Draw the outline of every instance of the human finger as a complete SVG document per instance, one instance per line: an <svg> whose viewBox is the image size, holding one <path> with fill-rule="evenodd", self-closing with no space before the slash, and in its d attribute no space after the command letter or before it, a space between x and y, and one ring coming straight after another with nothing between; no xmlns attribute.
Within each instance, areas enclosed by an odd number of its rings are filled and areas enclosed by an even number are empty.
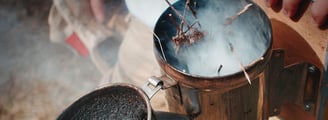
<svg viewBox="0 0 328 120"><path fill-rule="evenodd" d="M283 12L286 16L291 17L293 17L297 11L299 6L302 1L303 0L283 0Z"/></svg>
<svg viewBox="0 0 328 120"><path fill-rule="evenodd" d="M265 0L267 6L270 7L275 7L277 5L278 1L279 0Z"/></svg>
<svg viewBox="0 0 328 120"><path fill-rule="evenodd" d="M312 16L314 20L318 26L323 25L327 19L328 13L328 0L316 0L312 5L311 10Z"/></svg>

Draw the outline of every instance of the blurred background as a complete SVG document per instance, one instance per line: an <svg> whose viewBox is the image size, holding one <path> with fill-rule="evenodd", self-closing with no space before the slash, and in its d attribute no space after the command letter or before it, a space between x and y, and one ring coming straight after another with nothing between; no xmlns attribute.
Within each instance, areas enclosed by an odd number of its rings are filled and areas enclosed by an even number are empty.
<svg viewBox="0 0 328 120"><path fill-rule="evenodd" d="M73 51L65 42L54 44L49 39L49 34L48 15L52 4L52 0L0 0L0 119L3 120L21 119L34 120L38 119L43 120L50 119L54 119L70 104L81 96L96 88L100 81L101 75L88 56L84 57ZM115 51L119 45L120 41L119 36L110 41L104 41L98 48L102 56L107 62L111 63L115 62Z"/></svg>

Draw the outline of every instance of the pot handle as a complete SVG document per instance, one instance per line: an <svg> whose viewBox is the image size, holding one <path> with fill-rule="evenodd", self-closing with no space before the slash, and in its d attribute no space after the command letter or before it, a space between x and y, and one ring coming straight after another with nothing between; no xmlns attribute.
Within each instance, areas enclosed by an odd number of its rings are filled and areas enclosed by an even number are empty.
<svg viewBox="0 0 328 120"><path fill-rule="evenodd" d="M145 85L144 84L142 88L144 92L145 92L149 99L151 99L162 87L163 89L163 81L162 81L156 77L152 76L153 77L150 77Z"/></svg>

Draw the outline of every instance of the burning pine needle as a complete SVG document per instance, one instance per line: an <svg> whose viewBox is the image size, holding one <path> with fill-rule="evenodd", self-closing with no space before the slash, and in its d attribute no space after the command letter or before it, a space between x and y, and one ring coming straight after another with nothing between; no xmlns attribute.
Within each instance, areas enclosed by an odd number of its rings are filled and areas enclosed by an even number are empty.
<svg viewBox="0 0 328 120"><path fill-rule="evenodd" d="M249 8L250 7L254 4L251 3L249 4L248 4L236 14L228 18L227 19L224 25L226 26L232 24L233 21L239 16L246 12Z"/></svg>

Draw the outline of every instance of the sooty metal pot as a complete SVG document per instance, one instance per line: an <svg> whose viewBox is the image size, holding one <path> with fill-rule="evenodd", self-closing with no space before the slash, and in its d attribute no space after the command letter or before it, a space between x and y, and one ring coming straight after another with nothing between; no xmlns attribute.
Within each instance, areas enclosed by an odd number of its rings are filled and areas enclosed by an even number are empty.
<svg viewBox="0 0 328 120"><path fill-rule="evenodd" d="M154 77L150 77L147 83L141 89L131 84L121 83L111 84L107 86L99 88L83 96L76 101L72 104L64 111L61 114L56 120L83 120L87 119L98 120L106 120L104 119L113 120L169 120L188 120L188 117L172 113L162 112L159 111L153 112L149 100L161 87L162 85L161 81Z"/></svg>

